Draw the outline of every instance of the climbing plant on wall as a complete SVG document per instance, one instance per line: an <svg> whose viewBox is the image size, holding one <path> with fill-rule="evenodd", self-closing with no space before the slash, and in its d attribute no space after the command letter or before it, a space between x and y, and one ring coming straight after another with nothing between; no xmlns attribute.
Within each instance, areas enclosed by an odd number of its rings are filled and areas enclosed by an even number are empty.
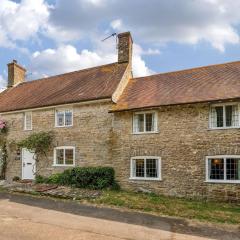
<svg viewBox="0 0 240 240"><path fill-rule="evenodd" d="M40 155L44 155L46 156L48 152L52 145L53 139L53 133L51 132L37 132L39 133L34 133L30 135L26 138L16 144L21 148L25 148L30 151L34 152L36 156L36 160L38 160L38 158Z"/></svg>
<svg viewBox="0 0 240 240"><path fill-rule="evenodd" d="M45 157L46 161L41 161L40 164L38 164L34 172L32 172L36 175L38 175L38 172L46 167L44 166L48 164L47 158L48 160L47 154L50 149L53 145L53 142L54 136L53 132L45 132L41 131L43 132L33 133L26 138L16 144L20 148L24 148L34 153L34 157L37 163L38 162L43 158L41 157Z"/></svg>
<svg viewBox="0 0 240 240"><path fill-rule="evenodd" d="M0 179L5 179L6 175L7 163L8 158L7 151L7 133L8 127L7 129L7 124L4 120L0 120L0 152L1 150L0 159Z"/></svg>

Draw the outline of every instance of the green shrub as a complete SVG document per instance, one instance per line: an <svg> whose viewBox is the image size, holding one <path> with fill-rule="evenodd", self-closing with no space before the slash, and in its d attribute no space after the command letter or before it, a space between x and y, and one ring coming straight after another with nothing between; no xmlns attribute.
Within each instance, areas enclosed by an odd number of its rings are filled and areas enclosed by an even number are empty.
<svg viewBox="0 0 240 240"><path fill-rule="evenodd" d="M121 190L121 188L119 184L115 181L114 182L111 187L111 190L117 191Z"/></svg>
<svg viewBox="0 0 240 240"><path fill-rule="evenodd" d="M18 176L14 176L12 180L15 181L19 181L20 179L20 177Z"/></svg>
<svg viewBox="0 0 240 240"><path fill-rule="evenodd" d="M56 184L63 185L69 185L80 188L100 189L109 188L114 188L119 189L119 185L115 182L114 175L114 169L110 167L75 167L77 168L68 169L61 173L54 174L52 175L48 178L47 179L41 176L36 177L36 182L40 182Z"/></svg>
<svg viewBox="0 0 240 240"><path fill-rule="evenodd" d="M50 177L46 179L46 183L59 184L62 174L60 173L56 173L58 174L54 174L50 176Z"/></svg>
<svg viewBox="0 0 240 240"><path fill-rule="evenodd" d="M40 175L36 175L35 182L38 183L47 183L48 180L49 179Z"/></svg>

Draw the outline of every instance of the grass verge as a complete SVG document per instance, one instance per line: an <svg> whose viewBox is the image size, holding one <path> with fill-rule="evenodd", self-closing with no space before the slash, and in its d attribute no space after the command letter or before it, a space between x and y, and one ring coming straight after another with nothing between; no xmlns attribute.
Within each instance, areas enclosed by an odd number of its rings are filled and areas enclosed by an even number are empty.
<svg viewBox="0 0 240 240"><path fill-rule="evenodd" d="M88 202L107 205L120 207L135 210L152 213L157 215L178 217L190 219L194 219L207 222L219 223L236 224L240 224L240 205L227 203L209 202L202 201L196 200L189 200L180 198L161 196L153 194L136 193L123 191L103 191L103 195L98 198L88 200Z"/></svg>

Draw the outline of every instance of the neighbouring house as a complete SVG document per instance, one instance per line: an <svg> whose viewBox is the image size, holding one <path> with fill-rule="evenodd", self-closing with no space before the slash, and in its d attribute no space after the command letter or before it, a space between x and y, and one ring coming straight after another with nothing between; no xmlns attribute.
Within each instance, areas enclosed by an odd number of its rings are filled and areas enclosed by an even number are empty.
<svg viewBox="0 0 240 240"><path fill-rule="evenodd" d="M112 166L116 172L116 177L122 188L148 190L167 195L233 200L240 200L240 62L234 62L154 75L138 78L132 78L132 41L131 34L127 32L118 35L118 61L114 63L55 76L33 81L24 81L26 70L15 61L8 65L8 88L0 94L0 109L1 119L7 122L8 128L7 138L9 142L22 140L34 132L45 131L53 131L55 136L54 148L50 150L46 159L36 163L32 153L24 149L11 150L8 146L8 162L6 174L7 179L11 181L14 176L18 176L23 179L34 179L36 168L40 175L46 176L74 166Z"/></svg>

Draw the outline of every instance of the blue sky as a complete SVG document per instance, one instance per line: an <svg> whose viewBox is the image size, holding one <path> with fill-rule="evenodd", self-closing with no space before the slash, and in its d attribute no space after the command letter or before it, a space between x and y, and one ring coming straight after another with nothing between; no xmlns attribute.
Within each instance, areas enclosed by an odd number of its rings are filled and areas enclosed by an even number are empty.
<svg viewBox="0 0 240 240"><path fill-rule="evenodd" d="M108 63L116 61L116 45L114 37L102 43L101 40L110 34L131 31L134 41L133 70L135 76L142 76L151 74L231 61L238 61L240 57L240 16L239 12L240 6L240 0L130 0L73 0L69 1L59 0L0 0L0 87L6 86L7 72L6 64L14 59L27 68L27 81L47 76Z"/></svg>

